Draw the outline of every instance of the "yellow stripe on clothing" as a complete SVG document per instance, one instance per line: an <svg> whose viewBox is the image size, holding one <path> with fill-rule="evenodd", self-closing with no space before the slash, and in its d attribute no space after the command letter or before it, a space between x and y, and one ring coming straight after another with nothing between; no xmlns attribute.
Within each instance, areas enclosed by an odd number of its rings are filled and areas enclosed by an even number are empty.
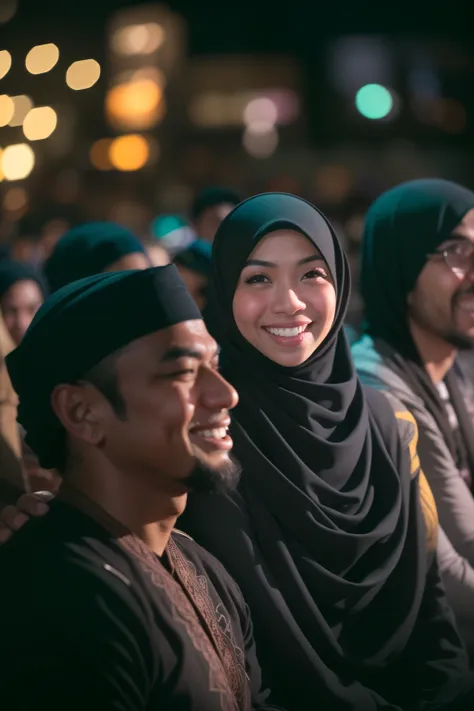
<svg viewBox="0 0 474 711"><path fill-rule="evenodd" d="M409 447L411 462L411 475L414 476L419 470L421 465L417 451L418 437L418 429L416 421L412 414L407 411L397 411L395 414L396 419L408 422L413 425L413 435L409 443Z"/></svg>
<svg viewBox="0 0 474 711"><path fill-rule="evenodd" d="M435 501L428 482L425 475L422 470L417 450L418 438L418 429L416 421L412 414L407 411L396 411L395 414L397 420L408 422L413 426L412 435L408 445L410 456L411 466L410 470L412 478L418 474L419 494L420 502L425 522L427 545L429 551L435 551L437 543L439 521Z"/></svg>

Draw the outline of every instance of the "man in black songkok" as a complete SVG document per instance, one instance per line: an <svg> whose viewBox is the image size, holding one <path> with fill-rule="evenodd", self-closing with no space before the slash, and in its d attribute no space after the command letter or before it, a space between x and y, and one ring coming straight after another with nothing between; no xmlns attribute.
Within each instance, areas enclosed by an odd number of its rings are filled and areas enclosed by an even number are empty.
<svg viewBox="0 0 474 711"><path fill-rule="evenodd" d="M229 411L237 402L236 392L217 372L217 348L174 266L139 271L102 274L72 283L52 295L38 312L21 345L6 360L19 400L19 419L42 466L58 468L64 481L48 516L30 522L0 550L2 585L0 610L2 699L6 709L90 709L222 711L264 708L250 619L240 591L216 559L174 528L191 490L214 491L230 486L235 480L235 467L230 458Z"/></svg>

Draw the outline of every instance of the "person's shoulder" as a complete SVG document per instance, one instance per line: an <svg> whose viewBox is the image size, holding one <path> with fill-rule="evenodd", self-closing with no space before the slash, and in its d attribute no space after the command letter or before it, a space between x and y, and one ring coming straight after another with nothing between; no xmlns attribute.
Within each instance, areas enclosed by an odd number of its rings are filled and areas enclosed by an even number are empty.
<svg viewBox="0 0 474 711"><path fill-rule="evenodd" d="M396 415L396 411L399 405L403 407L399 401L391 393L384 390L378 390L369 385L362 384L365 398L370 413L374 421L381 427L383 432L388 432L394 427Z"/></svg>
<svg viewBox="0 0 474 711"><path fill-rule="evenodd" d="M28 609L41 614L64 612L70 614L72 610L82 610L93 608L101 595L112 601L120 599L124 603L132 597L131 593L133 576L125 552L92 521L70 507L55 501L49 513L43 517L30 521L5 544L0 547L0 567L2 571L1 597L4 604L0 614L2 618L8 609Z"/></svg>
<svg viewBox="0 0 474 711"><path fill-rule="evenodd" d="M176 544L185 557L192 562L196 562L203 566L204 568L223 569L223 567L219 561L213 555L194 540L190 535L179 529L175 528L172 533L173 539Z"/></svg>
<svg viewBox="0 0 474 711"><path fill-rule="evenodd" d="M240 590L232 577L218 559L206 549L200 545L186 533L178 529L173 529L173 539L176 543L186 559L198 568L200 567L211 579L218 580L220 584L225 586L234 593L241 595Z"/></svg>
<svg viewBox="0 0 474 711"><path fill-rule="evenodd" d="M371 413L381 432L385 443L389 445L389 451L395 451L396 443L400 443L402 450L408 451L411 463L410 468L412 476L416 473L419 467L419 461L417 453L418 435L418 427L414 416L401 401L391 391L378 391L368 387L364 387L365 396Z"/></svg>
<svg viewBox="0 0 474 711"><path fill-rule="evenodd" d="M369 335L365 334L351 344L351 351L356 367L357 371L367 376L371 375L378 378L380 371L384 365L384 359L377 349L374 341Z"/></svg>
<svg viewBox="0 0 474 711"><path fill-rule="evenodd" d="M374 339L366 334L358 341L352 345L351 350L357 373L362 383L377 389L394 392L403 401L416 397L411 389L407 384L392 368L390 358L394 351L383 339Z"/></svg>

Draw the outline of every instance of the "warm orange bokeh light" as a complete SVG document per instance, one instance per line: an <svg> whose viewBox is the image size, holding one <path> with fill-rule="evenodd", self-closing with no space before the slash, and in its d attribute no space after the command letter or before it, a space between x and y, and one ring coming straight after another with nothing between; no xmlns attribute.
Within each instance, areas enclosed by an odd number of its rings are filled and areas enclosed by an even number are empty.
<svg viewBox="0 0 474 711"><path fill-rule="evenodd" d="M164 111L163 93L161 87L154 81L147 79L143 79L118 85L109 90L105 102L106 112L110 122L115 126L122 129L144 130L156 125L163 115Z"/></svg>
<svg viewBox="0 0 474 711"><path fill-rule="evenodd" d="M150 154L150 149L147 140L142 136L135 134L128 135L116 138L111 144L109 152L109 158L111 163L117 170L124 171L133 171L138 170L144 166L147 162Z"/></svg>

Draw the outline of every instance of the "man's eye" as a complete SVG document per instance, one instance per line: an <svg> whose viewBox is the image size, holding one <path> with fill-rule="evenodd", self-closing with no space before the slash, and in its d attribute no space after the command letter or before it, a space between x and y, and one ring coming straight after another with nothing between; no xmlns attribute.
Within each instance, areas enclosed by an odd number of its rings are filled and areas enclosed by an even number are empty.
<svg viewBox="0 0 474 711"><path fill-rule="evenodd" d="M171 379L176 378L182 376L193 375L195 374L195 370L191 369L182 369L184 370L176 371L174 372L166 375L165 377Z"/></svg>

